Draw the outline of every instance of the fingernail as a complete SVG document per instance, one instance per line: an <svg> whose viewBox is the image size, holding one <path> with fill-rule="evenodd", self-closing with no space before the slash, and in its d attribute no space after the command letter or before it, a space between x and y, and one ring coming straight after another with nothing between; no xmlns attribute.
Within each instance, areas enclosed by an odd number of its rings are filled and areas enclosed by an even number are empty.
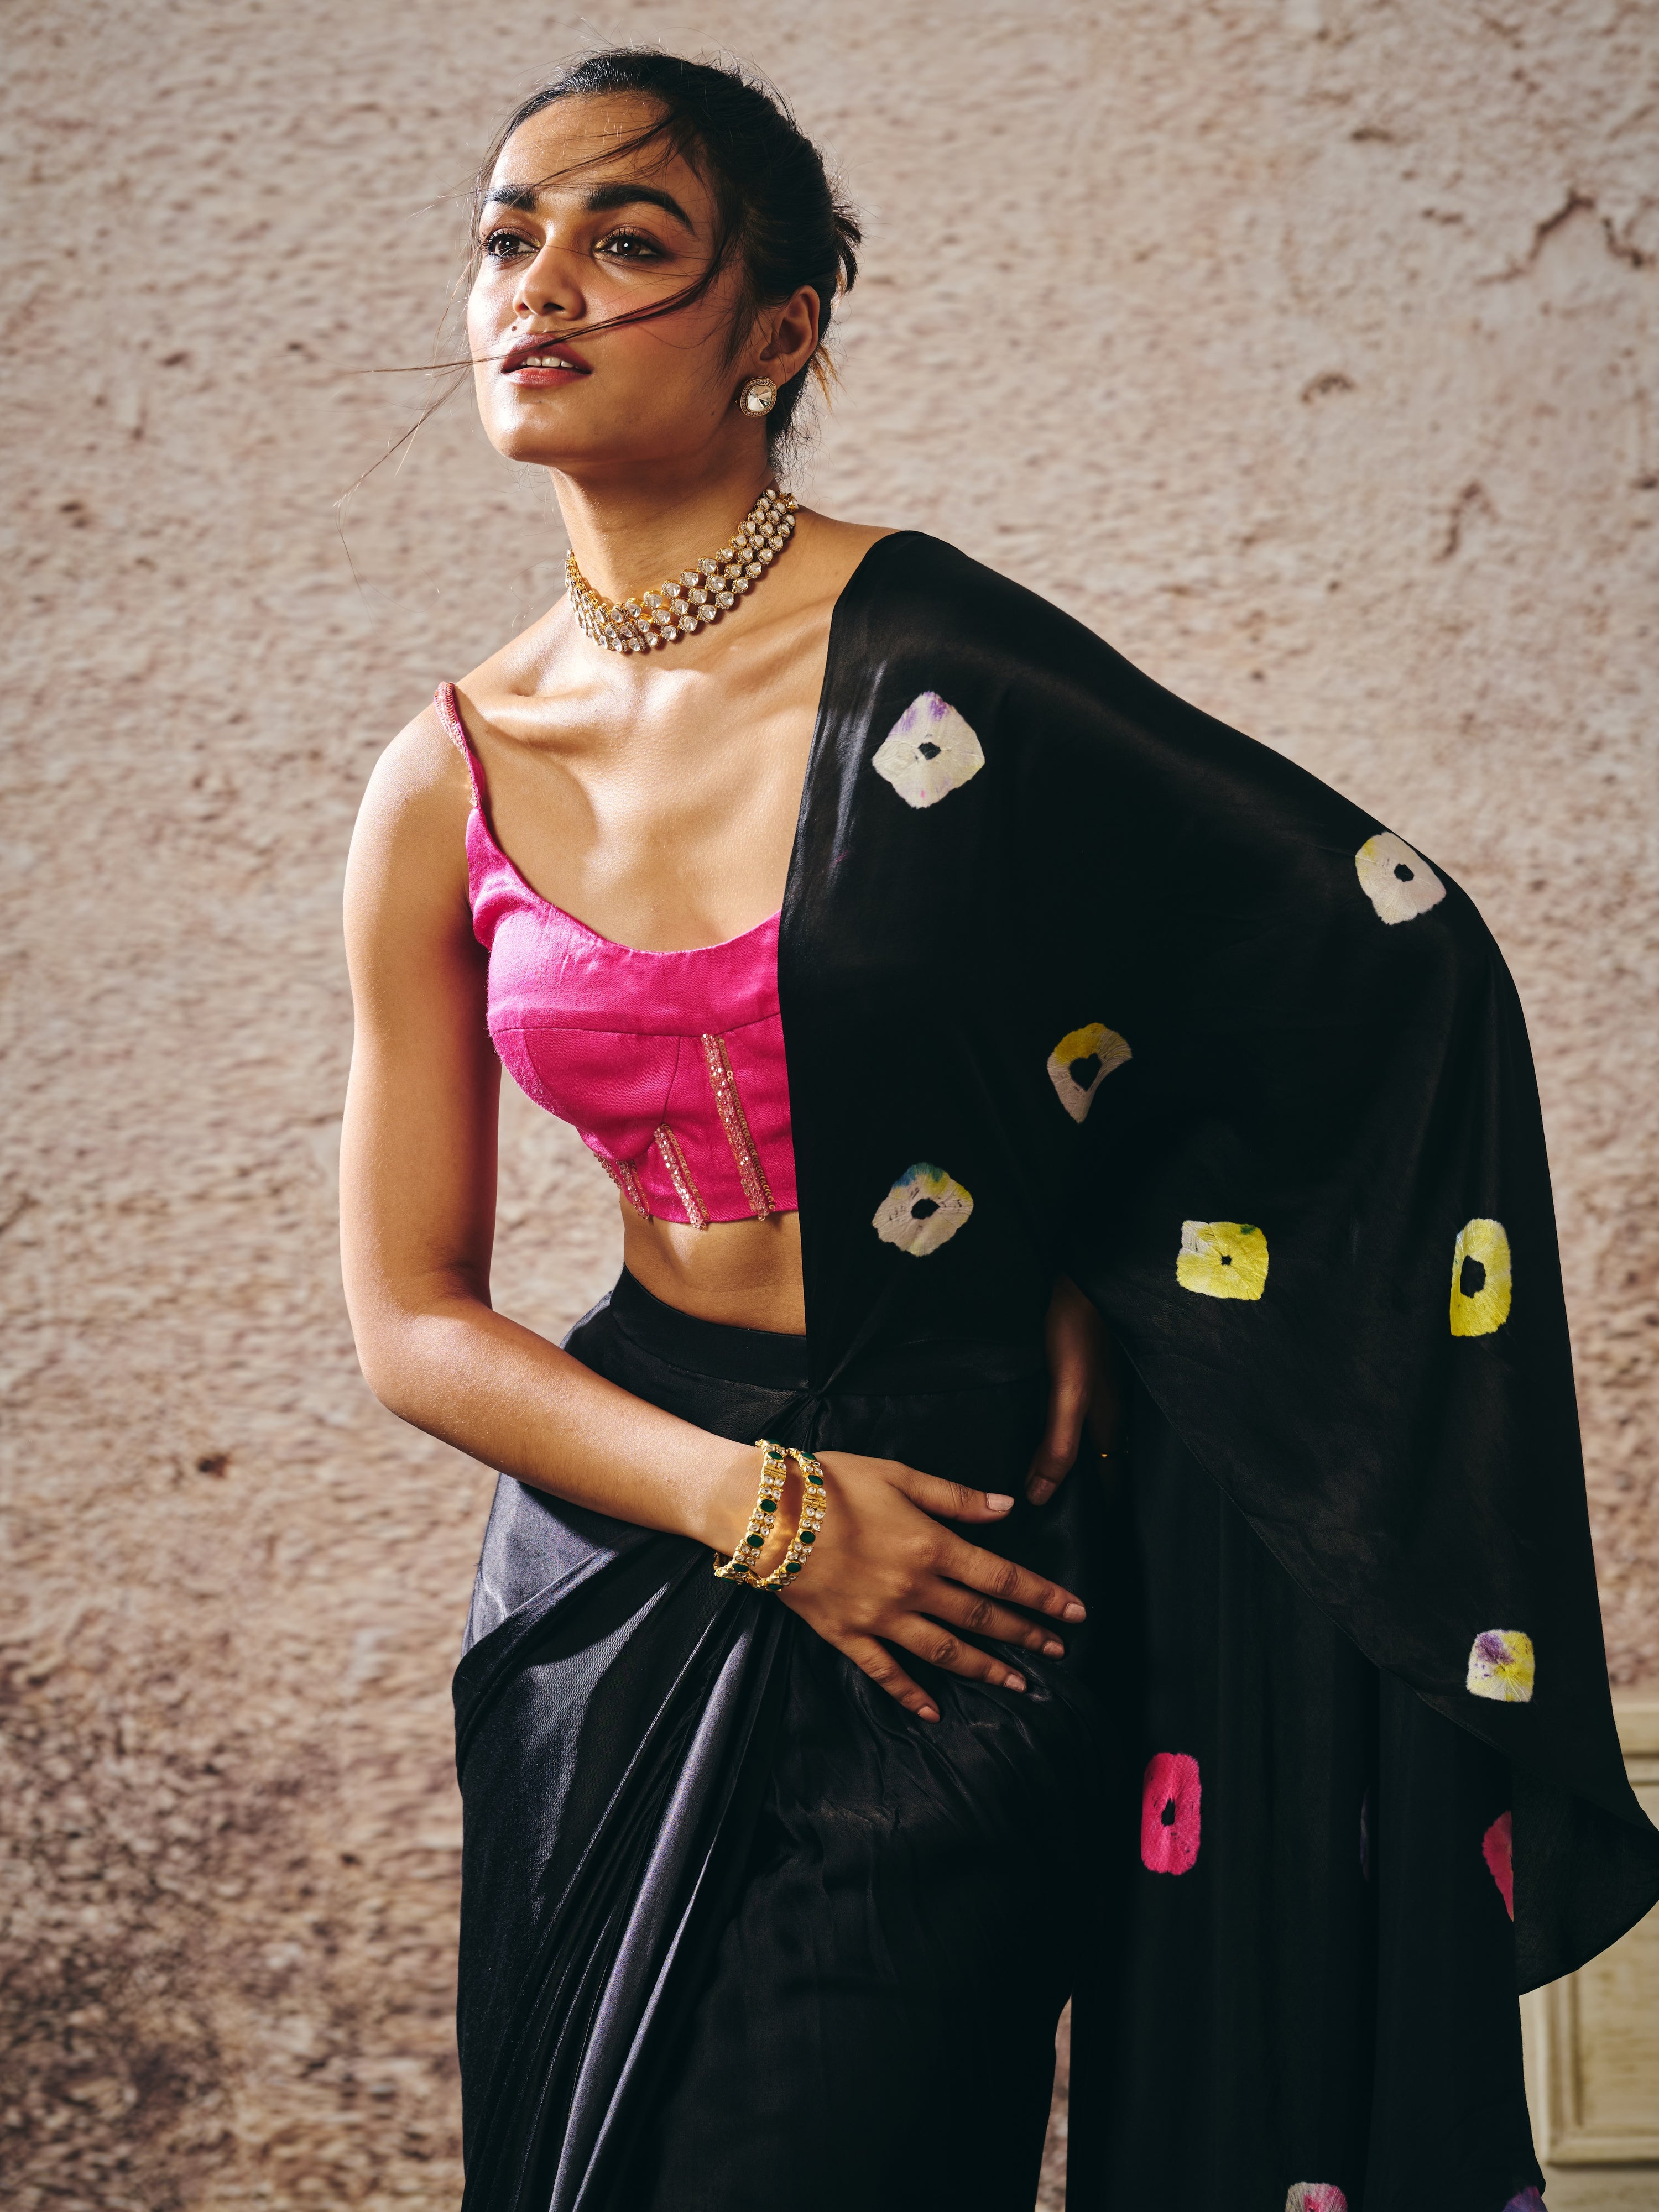
<svg viewBox="0 0 1659 2212"><path fill-rule="evenodd" d="M918 1709L918 1717L928 1723L938 1723L940 1717L938 1711L931 1706L924 1706Z"/></svg>
<svg viewBox="0 0 1659 2212"><path fill-rule="evenodd" d="M988 1507L994 1511L1006 1511L1012 1508L1015 1501L1012 1496L998 1493L987 1493L986 1501Z"/></svg>
<svg viewBox="0 0 1659 2212"><path fill-rule="evenodd" d="M1028 1484L1027 1495L1032 1504L1043 1504L1053 1492L1054 1486L1051 1482L1039 1479L1035 1479Z"/></svg>
<svg viewBox="0 0 1659 2212"><path fill-rule="evenodd" d="M1005 1677L1005 1686L1017 1692L1024 1692L1026 1688L1025 1680L1018 1674L1011 1674Z"/></svg>
<svg viewBox="0 0 1659 2212"><path fill-rule="evenodd" d="M1073 1601L1065 1607L1062 1616L1065 1620L1071 1621L1081 1621L1087 1618L1085 1609L1079 1602Z"/></svg>
<svg viewBox="0 0 1659 2212"><path fill-rule="evenodd" d="M1060 1657L1064 1656L1064 1646L1057 1641L1048 1641L1042 1645L1043 1655L1051 1657Z"/></svg>

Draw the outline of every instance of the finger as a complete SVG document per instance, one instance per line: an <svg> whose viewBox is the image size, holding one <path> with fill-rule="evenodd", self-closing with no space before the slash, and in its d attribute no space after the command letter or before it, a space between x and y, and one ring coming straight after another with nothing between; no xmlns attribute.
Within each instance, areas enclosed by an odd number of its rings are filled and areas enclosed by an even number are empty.
<svg viewBox="0 0 1659 2212"><path fill-rule="evenodd" d="M932 1698L908 1676L892 1656L886 1646L872 1638L856 1638L837 1646L864 1674L904 1707L924 1721L937 1723L940 1715Z"/></svg>
<svg viewBox="0 0 1659 2212"><path fill-rule="evenodd" d="M1078 1441L1082 1436L1086 1400L1073 1402L1055 1402L1048 1417L1048 1431L1030 1457L1030 1473L1026 1477L1026 1497L1035 1507L1047 1504L1078 1461Z"/></svg>
<svg viewBox="0 0 1659 2212"><path fill-rule="evenodd" d="M935 1518L983 1522L1000 1521L1011 1510L1015 1502L1012 1494L980 1491L950 1480L906 1469L908 1479L899 1485L904 1494Z"/></svg>
<svg viewBox="0 0 1659 2212"><path fill-rule="evenodd" d="M947 1628L921 1615L909 1616L896 1632L904 1647L942 1670L1022 1692L1027 1688L1024 1676L1005 1662L956 1637Z"/></svg>
<svg viewBox="0 0 1659 2212"><path fill-rule="evenodd" d="M1003 1601L1070 1621L1081 1621L1087 1614L1080 1601L1062 1588L1009 1561L959 1540L952 1540L934 1562L939 1572L957 1583Z"/></svg>
<svg viewBox="0 0 1659 2212"><path fill-rule="evenodd" d="M1054 1376L1044 1433L1030 1463L1026 1488L1028 1497L1035 1504L1046 1503L1075 1462L1090 1398L1090 1378L1086 1364L1067 1361Z"/></svg>
<svg viewBox="0 0 1659 2212"><path fill-rule="evenodd" d="M1057 1384L1052 1393L1045 1431L1031 1462L1032 1472L1054 1485L1063 1479L1076 1458L1089 1401L1087 1389L1073 1387L1068 1381Z"/></svg>
<svg viewBox="0 0 1659 2212"><path fill-rule="evenodd" d="M937 1582L921 1601L928 1614L992 1640L1015 1644L1054 1658L1063 1657L1065 1648L1051 1627L1033 1622L981 1595L951 1583Z"/></svg>

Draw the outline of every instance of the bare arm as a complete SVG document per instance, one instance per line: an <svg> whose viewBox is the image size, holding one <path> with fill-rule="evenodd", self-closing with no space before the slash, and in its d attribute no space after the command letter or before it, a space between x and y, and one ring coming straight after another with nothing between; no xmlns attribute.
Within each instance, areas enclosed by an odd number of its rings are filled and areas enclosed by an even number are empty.
<svg viewBox="0 0 1659 2212"><path fill-rule="evenodd" d="M408 728L379 763L363 802L348 863L344 921L357 1026L342 1141L343 1263L347 1298L364 1375L381 1401L406 1420L539 1487L638 1524L719 1543L744 1524L754 1490L752 1455L630 1395L489 1305L489 1266L494 1231L500 1067L485 1027L483 954L471 934L462 839L466 805L465 770L434 714Z"/></svg>
<svg viewBox="0 0 1659 2212"><path fill-rule="evenodd" d="M725 1552L738 1541L754 1498L757 1470L752 1445L713 1436L618 1389L489 1305L500 1068L485 1024L485 968L468 913L464 852L465 774L433 712L407 728L379 763L362 805L347 870L345 927L357 1028L342 1142L343 1261L347 1299L363 1371L378 1396L402 1418L531 1485L639 1526L680 1534ZM896 1644L965 1675L1023 1687L1012 1668L950 1632L946 1622L1031 1649L1058 1649L1053 1632L1011 1607L1076 1620L1082 1611L1067 1593L941 1528L939 1520L998 1521L1012 1504L889 1462L828 1452L835 1504L808 1576L786 1601L910 1710L936 1719L933 1705L890 1656Z"/></svg>

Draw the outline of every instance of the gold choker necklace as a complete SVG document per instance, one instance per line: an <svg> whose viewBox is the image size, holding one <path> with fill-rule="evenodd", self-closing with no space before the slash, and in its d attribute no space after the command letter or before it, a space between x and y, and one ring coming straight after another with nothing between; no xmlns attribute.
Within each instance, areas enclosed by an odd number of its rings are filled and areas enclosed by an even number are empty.
<svg viewBox="0 0 1659 2212"><path fill-rule="evenodd" d="M573 552L568 556L566 571L568 596L578 623L589 638L613 652L635 653L675 642L733 609L786 546L794 529L798 501L769 485L726 545L655 590L618 604L600 598L582 576Z"/></svg>

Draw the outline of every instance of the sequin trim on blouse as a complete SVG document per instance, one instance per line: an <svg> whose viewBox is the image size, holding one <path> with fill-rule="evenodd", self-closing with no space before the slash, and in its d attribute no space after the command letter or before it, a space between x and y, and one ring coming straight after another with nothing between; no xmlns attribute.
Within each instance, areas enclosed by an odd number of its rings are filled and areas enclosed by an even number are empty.
<svg viewBox="0 0 1659 2212"><path fill-rule="evenodd" d="M723 1036L704 1033L702 1043L715 1105L732 1152L744 1198L756 1218L764 1220L778 1209L755 1145Z"/></svg>
<svg viewBox="0 0 1659 2212"><path fill-rule="evenodd" d="M707 1230L710 1219L703 1207L683 1149L665 1122L654 1132L654 1139L676 1193L686 1212L690 1224L699 1231Z"/></svg>
<svg viewBox="0 0 1659 2212"><path fill-rule="evenodd" d="M645 1220L653 1218L634 1168L626 1162L617 1162L596 1152L595 1156L621 1194Z"/></svg>

